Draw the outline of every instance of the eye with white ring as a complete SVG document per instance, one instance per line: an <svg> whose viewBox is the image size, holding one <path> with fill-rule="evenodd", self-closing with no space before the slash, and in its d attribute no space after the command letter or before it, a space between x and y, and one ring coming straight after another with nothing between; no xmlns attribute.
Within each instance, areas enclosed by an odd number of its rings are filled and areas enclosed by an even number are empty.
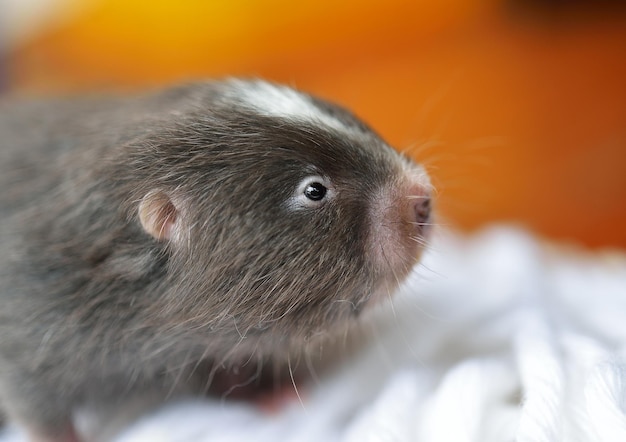
<svg viewBox="0 0 626 442"><path fill-rule="evenodd" d="M301 181L297 187L295 193L291 199L290 206L297 208L316 208L321 206L332 197L334 192L332 185L328 179L321 176L308 176Z"/></svg>

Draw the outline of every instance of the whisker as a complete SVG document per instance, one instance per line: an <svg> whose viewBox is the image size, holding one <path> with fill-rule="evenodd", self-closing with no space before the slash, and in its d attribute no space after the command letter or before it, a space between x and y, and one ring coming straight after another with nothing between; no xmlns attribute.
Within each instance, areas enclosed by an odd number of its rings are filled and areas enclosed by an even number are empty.
<svg viewBox="0 0 626 442"><path fill-rule="evenodd" d="M305 364L307 368L309 374L314 383L318 385L321 383L314 366L313 362L311 358L311 354L309 352L305 352L304 356Z"/></svg>
<svg viewBox="0 0 626 442"><path fill-rule="evenodd" d="M428 243L423 240L416 237L411 237L408 239L416 243L424 249L426 249L428 245Z"/></svg>
<svg viewBox="0 0 626 442"><path fill-rule="evenodd" d="M436 276L441 278L445 278L445 275L439 272L438 272L431 268L427 266L422 262L421 262L417 265L420 267L422 267L429 272ZM423 275L420 276L424 277Z"/></svg>
<svg viewBox="0 0 626 442"><path fill-rule="evenodd" d="M450 224L444 223L438 223L440 222L435 223L421 222L416 222L408 221L408 224L420 226L441 226L446 227L450 226Z"/></svg>
<svg viewBox="0 0 626 442"><path fill-rule="evenodd" d="M393 277L397 283L396 287L400 286L401 282L399 279L395 270L391 265L383 247L381 245L381 254L386 262L388 267L391 271ZM386 289L388 298L390 302L390 305L393 316L397 319L397 314L394 307L393 302L393 297L390 289L387 285Z"/></svg>
<svg viewBox="0 0 626 442"><path fill-rule="evenodd" d="M294 390L299 401L305 413L308 414L308 412L301 397L297 387L293 373L293 370L291 364L291 359L289 355L287 358L288 364L288 368L290 377Z"/></svg>
<svg viewBox="0 0 626 442"><path fill-rule="evenodd" d="M258 377L258 373L251 375L248 379L242 382L235 384L234 384L226 391L221 395L220 402L222 406L224 406L226 402L227 398L235 389L249 385L255 381Z"/></svg>

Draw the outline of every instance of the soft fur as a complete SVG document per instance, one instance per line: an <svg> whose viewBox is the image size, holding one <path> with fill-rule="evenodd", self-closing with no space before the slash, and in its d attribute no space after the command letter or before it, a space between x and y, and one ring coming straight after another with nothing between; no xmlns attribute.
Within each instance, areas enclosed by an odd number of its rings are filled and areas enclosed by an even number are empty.
<svg viewBox="0 0 626 442"><path fill-rule="evenodd" d="M428 199L428 181L422 170L387 146L378 136L344 109L283 87L257 82L227 81L184 86L141 98L38 103L5 103L0 109L1 200L0 323L0 396L10 416L38 433L63 440L72 411L77 405L120 402L139 393L160 391L163 396L182 391L202 392L213 387L219 391L235 369L238 380L262 379L261 371L268 366L274 378L295 367L300 351L359 313L372 295L392 290L414 264L427 220L414 206L414 199ZM250 101L249 93L269 88L310 105L311 115L277 116ZM333 185L332 197L318 207L295 207L291 202L300 182L308 176L322 176Z"/></svg>

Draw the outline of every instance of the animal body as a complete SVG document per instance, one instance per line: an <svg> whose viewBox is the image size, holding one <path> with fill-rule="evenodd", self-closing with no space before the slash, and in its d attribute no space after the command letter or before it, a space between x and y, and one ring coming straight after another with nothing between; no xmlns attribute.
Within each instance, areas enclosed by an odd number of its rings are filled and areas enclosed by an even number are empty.
<svg viewBox="0 0 626 442"><path fill-rule="evenodd" d="M263 373L283 371L288 361L356 316L374 299L387 297L405 277L420 256L430 217L430 183L424 169L388 146L372 129L343 108L287 87L256 80L229 79L181 86L138 97L0 102L0 400L8 417L26 428L33 440L61 442L80 439L71 418L79 407L117 406L145 394L165 398L172 395L233 392L235 384L264 378Z"/></svg>

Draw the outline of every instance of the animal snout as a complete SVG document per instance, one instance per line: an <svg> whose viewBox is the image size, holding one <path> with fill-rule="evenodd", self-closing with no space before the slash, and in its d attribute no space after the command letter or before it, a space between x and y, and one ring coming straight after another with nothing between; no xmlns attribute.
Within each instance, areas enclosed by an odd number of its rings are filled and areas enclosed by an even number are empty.
<svg viewBox="0 0 626 442"><path fill-rule="evenodd" d="M432 209L432 200L430 192L430 187L426 186L421 183L414 183L409 188L407 193L408 203L405 209L405 219L414 226L417 233L423 234L430 222Z"/></svg>
<svg viewBox="0 0 626 442"><path fill-rule="evenodd" d="M413 203L413 211L414 221L419 224L423 224L427 223L430 219L431 209L431 198L427 195L416 197Z"/></svg>

